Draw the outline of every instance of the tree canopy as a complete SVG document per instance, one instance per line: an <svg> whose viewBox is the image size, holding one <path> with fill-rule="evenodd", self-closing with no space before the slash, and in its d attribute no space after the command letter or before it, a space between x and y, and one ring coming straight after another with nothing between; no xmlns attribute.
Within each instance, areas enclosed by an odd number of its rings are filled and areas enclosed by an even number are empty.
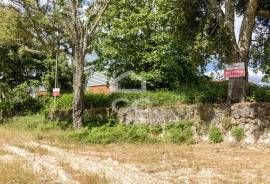
<svg viewBox="0 0 270 184"><path fill-rule="evenodd" d="M201 18L203 12L198 11L192 7L200 6L199 1L185 1L173 0L169 1L165 0L150 1L136 0L123 1L113 0L109 9L105 15L102 31L96 45L96 51L99 57L99 64L101 64L101 69L107 68L110 74L116 76L120 75L125 72L132 70L143 77L156 88L161 88L165 87L174 88L183 84L187 84L195 81L202 72L206 62L201 59L193 60L191 53L193 49L192 46L196 40L196 34L200 24Z"/></svg>

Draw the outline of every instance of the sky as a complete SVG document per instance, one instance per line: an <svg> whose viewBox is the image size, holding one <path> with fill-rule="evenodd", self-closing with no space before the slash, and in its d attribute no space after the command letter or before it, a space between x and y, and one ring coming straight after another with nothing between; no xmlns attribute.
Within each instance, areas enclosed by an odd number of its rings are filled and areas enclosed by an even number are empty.
<svg viewBox="0 0 270 184"><path fill-rule="evenodd" d="M261 78L262 79L264 75L261 71L255 72L251 69L253 68L249 68L249 81L260 85L270 85L269 83L267 83L261 82ZM211 64L210 62L206 68L206 70L205 74L208 75L212 75L216 76L216 80L217 78L218 80L219 76L223 76L223 71L219 70L214 72L215 64L218 61L213 61ZM237 41L239 40L240 30L243 18L242 16L240 17L236 16L235 19L235 33Z"/></svg>

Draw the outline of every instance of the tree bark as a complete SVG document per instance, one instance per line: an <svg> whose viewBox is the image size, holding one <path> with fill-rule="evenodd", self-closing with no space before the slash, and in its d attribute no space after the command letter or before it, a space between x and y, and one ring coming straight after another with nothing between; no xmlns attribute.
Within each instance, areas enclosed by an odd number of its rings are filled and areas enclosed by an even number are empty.
<svg viewBox="0 0 270 184"><path fill-rule="evenodd" d="M230 45L228 45L229 49L229 52L226 52L226 63L229 64L240 62L240 56L238 47L234 32L235 26L234 28L235 16L235 11L234 0L225 0L225 16L224 27L226 30L230 38ZM245 82L244 78L230 78L229 81L228 87L227 102L229 103L233 103L237 102L244 101L245 97Z"/></svg>
<svg viewBox="0 0 270 184"><path fill-rule="evenodd" d="M244 62L245 64L245 77L239 78L232 78L229 80L228 93L228 102L232 103L241 102L245 101L246 94L248 81L248 72L249 58L249 54L251 42L252 35L255 23L256 16L258 5L259 0L250 0L246 9L241 27L239 41L238 45L239 51L239 59L235 58L235 61L240 62Z"/></svg>
<svg viewBox="0 0 270 184"><path fill-rule="evenodd" d="M74 129L79 129L83 127L83 123L84 107L84 59L83 54L82 54L77 50L75 48L75 53L74 60L75 58L74 65L75 67L73 77L73 88L74 92L73 105L73 125Z"/></svg>
<svg viewBox="0 0 270 184"><path fill-rule="evenodd" d="M238 78L233 78L229 79L228 92L228 97L227 102L231 103L240 102L244 101L246 96L246 92L248 81L248 68L249 54L250 48L253 29L254 29L255 21L257 15L265 17L269 17L269 12L263 11L265 12L259 11L258 13L258 8L259 0L249 0L247 7L245 11L240 33L239 42L238 44L235 39L234 30L234 26L235 4L235 0L225 0L225 15L223 12L219 0L208 0L211 6L213 12L220 26L223 27L227 30L230 37L230 43L229 48L230 52L226 54L227 64L239 62L245 62L245 67L246 77Z"/></svg>

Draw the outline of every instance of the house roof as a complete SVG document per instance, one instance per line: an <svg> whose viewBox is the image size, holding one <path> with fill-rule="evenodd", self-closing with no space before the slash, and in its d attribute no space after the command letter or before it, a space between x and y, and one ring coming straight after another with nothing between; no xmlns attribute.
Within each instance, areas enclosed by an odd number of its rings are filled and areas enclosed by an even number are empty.
<svg viewBox="0 0 270 184"><path fill-rule="evenodd" d="M108 76L107 76L104 74L99 72L95 72L89 79L87 83L87 85L88 87L93 86L107 85L108 81Z"/></svg>

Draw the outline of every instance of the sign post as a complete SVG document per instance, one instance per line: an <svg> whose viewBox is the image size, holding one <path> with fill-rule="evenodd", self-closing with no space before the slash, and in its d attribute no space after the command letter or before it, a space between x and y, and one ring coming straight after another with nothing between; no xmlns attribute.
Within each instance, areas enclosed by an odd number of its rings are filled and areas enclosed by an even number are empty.
<svg viewBox="0 0 270 184"><path fill-rule="evenodd" d="M228 65L225 65L224 76L226 78L230 78L245 77L246 74L245 69L245 63L243 62L239 63L236 63Z"/></svg>

